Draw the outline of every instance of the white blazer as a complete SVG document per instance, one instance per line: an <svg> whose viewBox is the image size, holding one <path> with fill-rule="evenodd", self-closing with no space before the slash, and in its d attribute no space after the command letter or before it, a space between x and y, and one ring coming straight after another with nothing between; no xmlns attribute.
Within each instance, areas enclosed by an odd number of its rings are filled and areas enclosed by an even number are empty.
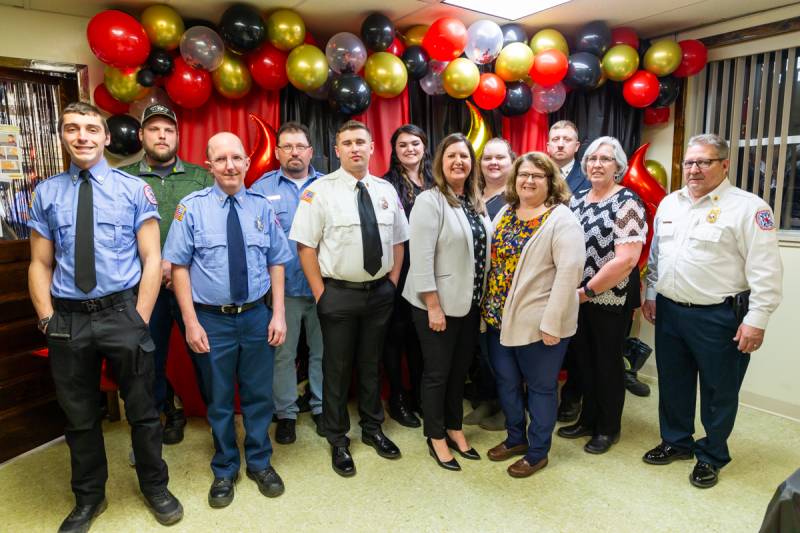
<svg viewBox="0 0 800 533"><path fill-rule="evenodd" d="M461 206L453 207L448 204L443 194L436 187L423 192L416 197L410 216L410 236L409 240L410 266L402 296L417 308L427 309L420 293L437 291L440 304L446 316L461 317L467 315L471 307L475 272L473 235L468 219ZM480 216L486 230L486 255L484 259L484 287L489 267L492 227L488 217Z"/></svg>

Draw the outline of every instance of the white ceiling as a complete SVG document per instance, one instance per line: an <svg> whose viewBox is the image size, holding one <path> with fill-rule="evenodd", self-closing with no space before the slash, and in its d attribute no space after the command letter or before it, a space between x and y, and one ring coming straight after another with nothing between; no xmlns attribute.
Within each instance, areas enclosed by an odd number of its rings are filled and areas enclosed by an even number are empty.
<svg viewBox="0 0 800 533"><path fill-rule="evenodd" d="M789 0L629 0L573 0L566 3L517 21L527 29L530 35L540 28L553 27L568 35L574 33L582 24L594 20L604 20L611 26L632 26L644 37L659 36L795 3ZM442 4L437 0L298 0L287 0L280 2L265 0L251 0L246 3L261 10L265 15L280 7L295 9L300 14L314 37L323 44L334 33L341 31L359 32L361 23L367 14L374 11L382 12L393 20L400 31L416 24L429 24L440 16L455 16L468 25L478 19L491 19L502 25L509 21ZM0 4L56 13L89 17L105 9L113 8L122 9L136 15L154 2L150 0L90 1L54 0L0 0ZM160 0L172 6L185 18L202 18L217 23L224 9L233 3L214 0Z"/></svg>

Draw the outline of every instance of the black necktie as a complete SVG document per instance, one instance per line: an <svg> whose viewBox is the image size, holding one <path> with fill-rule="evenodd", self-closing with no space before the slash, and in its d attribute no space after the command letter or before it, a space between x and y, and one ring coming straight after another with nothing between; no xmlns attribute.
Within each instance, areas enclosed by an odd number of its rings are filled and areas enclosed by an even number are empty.
<svg viewBox="0 0 800 533"><path fill-rule="evenodd" d="M76 222L75 255L75 286L85 293L88 293L97 286L95 262L93 211L93 192L90 171L85 169L80 171L79 176L82 181L79 187L79 193Z"/></svg>
<svg viewBox="0 0 800 533"><path fill-rule="evenodd" d="M227 222L228 264L229 272L231 296L233 303L238 304L246 303L248 295L247 259L245 246L239 218L235 206L235 200L234 196L228 196L229 210Z"/></svg>
<svg viewBox="0 0 800 533"><path fill-rule="evenodd" d="M369 274L374 276L381 269L382 251L382 245L376 217L370 195L365 185L360 181L357 182L358 194L358 208L362 238L362 244L364 267Z"/></svg>

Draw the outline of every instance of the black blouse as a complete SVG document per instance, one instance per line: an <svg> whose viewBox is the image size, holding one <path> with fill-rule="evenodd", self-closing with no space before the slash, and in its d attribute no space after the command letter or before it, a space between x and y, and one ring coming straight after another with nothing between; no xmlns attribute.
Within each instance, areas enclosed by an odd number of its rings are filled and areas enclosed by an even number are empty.
<svg viewBox="0 0 800 533"><path fill-rule="evenodd" d="M477 306L480 304L482 297L483 284L485 272L485 262L487 250L486 243L486 229L479 215L469 201L465 196L458 196L465 214L470 225L473 241L474 278L472 303Z"/></svg>

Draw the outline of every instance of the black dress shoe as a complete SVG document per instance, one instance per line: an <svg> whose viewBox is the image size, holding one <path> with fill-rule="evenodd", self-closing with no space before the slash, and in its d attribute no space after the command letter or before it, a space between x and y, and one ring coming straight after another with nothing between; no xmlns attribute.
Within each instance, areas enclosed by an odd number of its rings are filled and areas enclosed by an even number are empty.
<svg viewBox="0 0 800 533"><path fill-rule="evenodd" d="M666 465L676 460L688 460L693 458L693 454L692 451L683 450L662 442L657 446L647 452L643 455L643 462L654 465Z"/></svg>
<svg viewBox="0 0 800 533"><path fill-rule="evenodd" d="M400 457L401 453L398 447L387 437L386 437L380 429L376 432L371 434L362 432L362 442L374 448L379 456L389 459L396 459Z"/></svg>
<svg viewBox="0 0 800 533"><path fill-rule="evenodd" d="M389 412L390 417L397 421L402 426L413 428L417 428L421 426L421 422L407 406L403 395L401 394L390 399L388 412Z"/></svg>
<svg viewBox="0 0 800 533"><path fill-rule="evenodd" d="M558 422L573 422L578 419L581 409L581 402L571 403L562 401L557 412L557 418Z"/></svg>
<svg viewBox="0 0 800 533"><path fill-rule="evenodd" d="M637 376L635 372L625 371L624 378L625 387L628 392L640 397L648 397L651 391L649 385L638 380Z"/></svg>
<svg viewBox="0 0 800 533"><path fill-rule="evenodd" d="M321 437L325 437L326 436L323 428L322 415L321 413L317 414L312 414L312 418L315 424L316 433Z"/></svg>
<svg viewBox="0 0 800 533"><path fill-rule="evenodd" d="M351 477L357 472L350 452L347 446L332 446L332 467L336 473L344 477Z"/></svg>
<svg viewBox="0 0 800 533"><path fill-rule="evenodd" d="M593 431L591 428L577 424L572 425L564 426L557 430L557 435L564 438L572 439L576 439L581 437L593 435Z"/></svg>
<svg viewBox="0 0 800 533"><path fill-rule="evenodd" d="M689 477L691 484L699 488L711 488L718 483L719 468L702 461L698 461Z"/></svg>
<svg viewBox="0 0 800 533"><path fill-rule="evenodd" d="M183 409L174 409L168 412L167 412L162 433L162 442L166 445L170 445L180 443L184 437L184 428L187 422Z"/></svg>
<svg viewBox="0 0 800 533"><path fill-rule="evenodd" d="M208 496L208 503L213 508L222 508L230 505L234 498L234 490L235 484L238 480L239 476L238 473L232 478L215 478L210 488Z"/></svg>
<svg viewBox="0 0 800 533"><path fill-rule="evenodd" d="M619 441L619 432L615 435L594 435L584 447L584 449L587 453L598 454L606 453L611 447Z"/></svg>
<svg viewBox="0 0 800 533"><path fill-rule="evenodd" d="M257 472L253 472L248 469L246 473L249 478L255 481L261 493L265 496L273 498L279 496L284 493L285 488L282 480L272 466Z"/></svg>
<svg viewBox="0 0 800 533"><path fill-rule="evenodd" d="M286 418L288 419L278 419L275 432L275 439L278 444L290 444L296 442L296 420Z"/></svg>
<svg viewBox="0 0 800 533"><path fill-rule="evenodd" d="M430 455L434 458L437 464L441 467L447 470L454 471L458 471L462 470L455 458L448 461L444 461L440 460L432 444L431 438L427 438L427 444L429 451Z"/></svg>
<svg viewBox="0 0 800 533"><path fill-rule="evenodd" d="M165 488L152 494L146 494L145 499L151 511L159 523L163 525L171 525L180 521L183 517L183 508L179 500L167 489Z"/></svg>
<svg viewBox="0 0 800 533"><path fill-rule="evenodd" d="M93 520L107 508L107 500L103 499L102 501L96 504L84 505L76 505L62 523L59 529L59 533L87 533Z"/></svg>
<svg viewBox="0 0 800 533"><path fill-rule="evenodd" d="M445 438L447 444L449 448L455 450L462 457L466 459L473 460L480 460L481 458L478 452L473 448L471 448L466 451L462 451L455 442L448 435Z"/></svg>

